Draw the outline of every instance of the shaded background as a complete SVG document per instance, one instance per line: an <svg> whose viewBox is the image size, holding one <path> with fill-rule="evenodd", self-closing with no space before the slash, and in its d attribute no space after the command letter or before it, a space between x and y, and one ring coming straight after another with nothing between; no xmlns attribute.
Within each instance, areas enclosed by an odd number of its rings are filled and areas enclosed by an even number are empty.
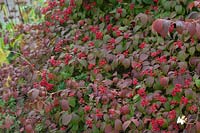
<svg viewBox="0 0 200 133"><path fill-rule="evenodd" d="M27 9L33 5L33 4L39 2L37 1L42 1L40 0L0 0L0 22L2 23L6 22L7 19L10 19L15 22L19 22L22 21L22 20L19 9L20 7L21 12L24 13L26 9Z"/></svg>

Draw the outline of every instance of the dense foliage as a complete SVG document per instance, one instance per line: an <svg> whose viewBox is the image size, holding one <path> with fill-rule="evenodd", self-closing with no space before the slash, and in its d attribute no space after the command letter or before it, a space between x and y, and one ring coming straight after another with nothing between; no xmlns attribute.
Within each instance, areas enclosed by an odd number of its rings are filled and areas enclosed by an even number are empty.
<svg viewBox="0 0 200 133"><path fill-rule="evenodd" d="M200 132L200 126L199 110L200 102L200 68L199 21L198 13L199 9L198 5L199 1L179 0L174 1L162 0L100 0L96 1L88 0L53 0L47 2L47 6L40 10L45 17L45 22L33 25L23 24L17 26L15 36L22 36L21 42L10 49L9 60L10 64L3 64L0 70L0 95L2 99L0 101L0 131L6 131L13 132L17 131L30 133L33 132L78 132L93 133L104 132L108 133L113 132L172 132L176 133L181 132Z"/></svg>

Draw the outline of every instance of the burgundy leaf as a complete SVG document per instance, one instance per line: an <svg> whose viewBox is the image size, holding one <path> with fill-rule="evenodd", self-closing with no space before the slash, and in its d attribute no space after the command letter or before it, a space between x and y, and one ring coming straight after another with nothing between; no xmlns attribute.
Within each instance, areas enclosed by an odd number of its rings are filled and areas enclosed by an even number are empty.
<svg viewBox="0 0 200 133"><path fill-rule="evenodd" d="M194 36L196 32L196 23L186 23L186 28L189 32L191 36Z"/></svg>
<svg viewBox="0 0 200 133"><path fill-rule="evenodd" d="M69 104L67 100L63 99L62 101L61 99L61 106L62 110L67 111L69 108Z"/></svg>
<svg viewBox="0 0 200 133"><path fill-rule="evenodd" d="M200 29L199 31L200 27L200 24L198 23L196 23L196 35L198 38L199 40L200 38Z"/></svg>

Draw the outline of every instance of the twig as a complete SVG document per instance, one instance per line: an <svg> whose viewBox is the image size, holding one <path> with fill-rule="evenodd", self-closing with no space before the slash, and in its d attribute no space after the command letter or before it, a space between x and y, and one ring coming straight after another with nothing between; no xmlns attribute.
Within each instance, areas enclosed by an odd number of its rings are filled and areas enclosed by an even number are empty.
<svg viewBox="0 0 200 133"><path fill-rule="evenodd" d="M6 5L10 16L10 11L8 1L6 0Z"/></svg>
<svg viewBox="0 0 200 133"><path fill-rule="evenodd" d="M21 56L18 56L29 64L29 67L30 65L32 69L35 69L41 73L41 71L37 70L32 64L32 63L25 58L21 53L14 51L9 51L16 54L19 54Z"/></svg>
<svg viewBox="0 0 200 133"><path fill-rule="evenodd" d="M24 23L23 15L22 14L19 4L18 0L17 0L17 4L19 12L21 19L22 23Z"/></svg>

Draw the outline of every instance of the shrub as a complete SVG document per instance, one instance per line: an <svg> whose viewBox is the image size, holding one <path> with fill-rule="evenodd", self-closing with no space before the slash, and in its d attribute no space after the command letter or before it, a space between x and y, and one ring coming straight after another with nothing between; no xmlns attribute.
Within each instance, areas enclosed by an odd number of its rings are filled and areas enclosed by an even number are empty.
<svg viewBox="0 0 200 133"><path fill-rule="evenodd" d="M62 0L58 1L49 1L47 6L41 10L45 17L45 22L39 25L18 25L18 32L24 36L23 44L16 48L19 54L15 60L8 65L2 67L0 71L2 76L1 83L2 100L1 111L1 116L2 130L33 132L100 132L179 132L183 131L190 132L199 132L199 71L200 69L199 58L198 38L192 37L186 34L178 34L173 28L172 22L188 14L190 10L185 8L191 1L166 1L148 0L136 1L108 0L110 1L100 0L97 2L92 1L72 0L69 1ZM164 39L150 29L153 22L153 29L163 36ZM168 17L173 20L164 20ZM192 10L197 10L195 6ZM167 30L162 29L166 26ZM187 121L183 116L186 116Z"/></svg>

